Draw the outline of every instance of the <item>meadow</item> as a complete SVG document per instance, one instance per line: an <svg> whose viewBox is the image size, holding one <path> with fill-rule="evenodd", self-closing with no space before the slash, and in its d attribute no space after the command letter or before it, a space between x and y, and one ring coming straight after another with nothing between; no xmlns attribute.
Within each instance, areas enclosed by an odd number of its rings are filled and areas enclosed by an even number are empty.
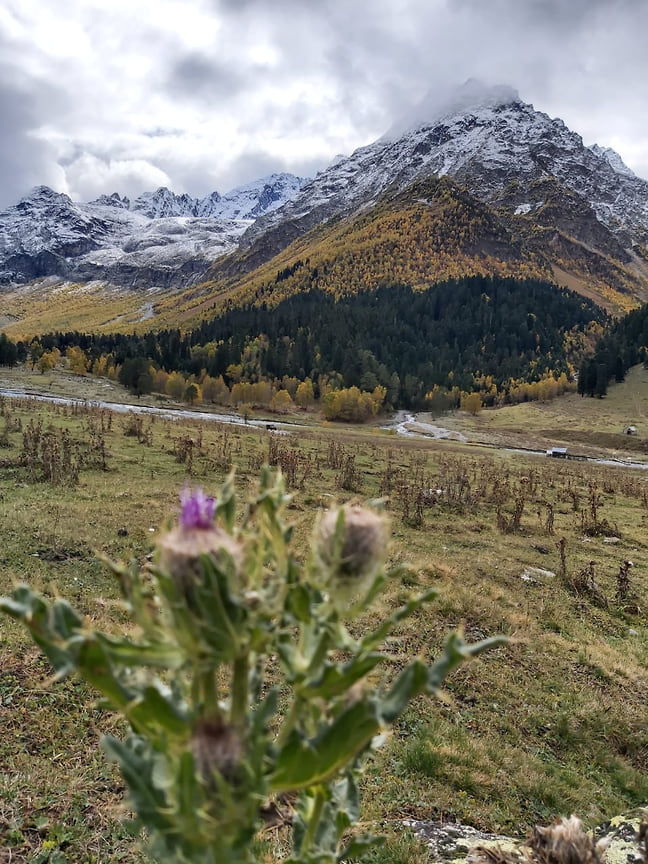
<svg viewBox="0 0 648 864"><path fill-rule="evenodd" d="M125 626L112 577L97 555L146 563L163 522L175 513L178 492L187 482L213 493L233 467L241 495L254 488L263 463L280 467L293 497L289 510L298 549L306 551L317 517L333 502L385 498L392 522L391 563L410 562L409 574L386 588L371 616L394 608L410 595L436 585L440 596L401 627L390 644L395 670L406 657L434 658L450 629L460 628L471 641L503 632L510 643L456 671L448 682L443 700L419 699L402 718L385 746L372 757L363 776L363 826L388 833L388 844L373 860L425 861L425 850L402 832L404 818L459 820L483 829L521 835L534 824L574 812L591 825L648 802L647 748L648 634L644 610L648 601L648 472L480 449L452 442L400 438L377 428L336 426L315 421L298 433L278 434L258 428L187 419L175 422L83 406L69 407L5 398L0 405L0 506L2 514L0 594L24 581L47 594L63 594L93 622L111 629ZM119 730L119 722L97 705L95 694L76 680L52 683L49 667L16 624L0 618L0 724L0 861L52 862L139 861L138 839L128 828L119 777L97 747L101 732ZM544 431L554 426L531 423L484 412L460 423ZM612 412L606 432L617 436L628 402L584 399L574 404ZM267 831L258 854L269 862L287 854L281 832ZM556 400L552 409L576 417L566 401ZM558 429L578 428L580 421L555 421ZM589 433L599 429L590 414Z"/></svg>
<svg viewBox="0 0 648 864"><path fill-rule="evenodd" d="M501 445L547 448L559 442L584 455L596 456L600 453L612 457L626 458L629 452L648 454L648 369L641 365L629 369L624 382L610 387L605 399L585 398L574 392L546 402L536 401L501 408L495 411L483 411L474 416L464 413L459 414L446 425L456 426L472 440ZM629 436L623 433L628 426L635 426L637 436Z"/></svg>

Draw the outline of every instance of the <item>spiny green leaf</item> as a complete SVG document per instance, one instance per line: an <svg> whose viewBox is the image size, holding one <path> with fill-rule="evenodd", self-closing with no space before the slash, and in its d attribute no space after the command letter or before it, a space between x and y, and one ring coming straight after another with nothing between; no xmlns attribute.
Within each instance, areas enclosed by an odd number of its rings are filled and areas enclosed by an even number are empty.
<svg viewBox="0 0 648 864"><path fill-rule="evenodd" d="M305 739L296 732L292 733L278 756L275 770L271 778L271 789L277 792L300 789L314 784L325 783L357 756L380 730L380 724L375 705L366 698L354 704L341 713L313 739Z"/></svg>
<svg viewBox="0 0 648 864"><path fill-rule="evenodd" d="M132 747L111 736L104 736L101 743L106 756L117 763L127 784L133 806L140 820L151 830L155 830L163 834L172 833L174 826L168 815L168 804L162 792L155 789L152 779L153 764L151 759L144 758L135 752Z"/></svg>
<svg viewBox="0 0 648 864"><path fill-rule="evenodd" d="M503 636L497 636L468 645L457 633L451 633L447 638L445 645L445 652L428 670L428 692L432 693L437 691L448 674L461 663L493 648L506 644L509 640Z"/></svg>
<svg viewBox="0 0 648 864"><path fill-rule="evenodd" d="M416 660L403 670L394 683L386 696L380 700L380 712L381 718L385 724L392 724L403 711L411 699L420 694L428 691L428 681L429 671L427 666L420 661Z"/></svg>
<svg viewBox="0 0 648 864"><path fill-rule="evenodd" d="M180 668L184 659L182 654L177 647L172 644L157 642L137 644L127 639L115 639L104 634L98 633L97 638L101 643L106 654L114 665L126 667L148 667L170 669Z"/></svg>
<svg viewBox="0 0 648 864"><path fill-rule="evenodd" d="M156 682L145 687L140 696L128 705L126 709L126 715L134 729L140 733L146 731L153 741L160 729L166 733L180 737L187 737L189 726L187 713L183 706L178 705L166 694L160 689L162 685Z"/></svg>
<svg viewBox="0 0 648 864"><path fill-rule="evenodd" d="M402 606L380 624L378 628L370 633L361 640L362 649L368 650L380 645L389 634L394 626L412 615L423 605L436 597L438 593L435 589L430 589L422 594L411 598Z"/></svg>
<svg viewBox="0 0 648 864"><path fill-rule="evenodd" d="M64 639L68 638L80 630L83 626L83 620L73 609L68 602L62 599L56 599L52 605L52 628L60 637Z"/></svg>
<svg viewBox="0 0 648 864"><path fill-rule="evenodd" d="M109 658L100 642L95 638L94 634L89 634L79 647L77 661L80 674L102 694L114 708L126 712L128 706L136 697L136 693L125 686L115 675Z"/></svg>
<svg viewBox="0 0 648 864"><path fill-rule="evenodd" d="M199 833L199 825L198 816L202 803L202 797L200 785L197 778L192 752L185 752L181 755L176 786L179 793L177 804L179 817L183 827L183 834L187 837L194 836Z"/></svg>
<svg viewBox="0 0 648 864"><path fill-rule="evenodd" d="M309 590L306 586L300 585L295 585L289 592L286 599L286 608L295 618L298 622L306 623L311 620L311 599Z"/></svg>
<svg viewBox="0 0 648 864"><path fill-rule="evenodd" d="M220 492L215 504L215 516L222 519L227 529L231 533L233 530L235 521L236 501L234 486L234 471L231 471L220 490Z"/></svg>
<svg viewBox="0 0 648 864"><path fill-rule="evenodd" d="M309 698L320 698L329 699L347 691L351 686L361 679L379 663L384 659L384 655L377 653L372 653L360 658L351 660L343 665L334 665L327 662L323 668L321 676L302 689L303 694Z"/></svg>

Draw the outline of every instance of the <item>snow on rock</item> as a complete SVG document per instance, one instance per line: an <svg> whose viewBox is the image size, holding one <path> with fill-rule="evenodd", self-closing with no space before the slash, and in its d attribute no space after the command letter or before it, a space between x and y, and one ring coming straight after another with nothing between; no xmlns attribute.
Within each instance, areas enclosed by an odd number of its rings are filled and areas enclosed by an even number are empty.
<svg viewBox="0 0 648 864"><path fill-rule="evenodd" d="M89 203L75 203L67 196L41 185L0 215L0 282L24 282L50 275L76 280L102 280L135 287L150 285L182 286L198 279L215 259L235 249L242 234L260 214L273 211L297 195L306 181L289 174L274 174L231 191L222 197L217 191L201 199L176 194L164 187L143 194L133 201L116 193L104 195Z"/></svg>
<svg viewBox="0 0 648 864"><path fill-rule="evenodd" d="M150 285L182 286L200 278L214 259L240 246L249 246L262 234L268 233L264 247L271 255L302 233L335 216L349 215L371 205L387 189L398 191L418 180L446 175L467 188L472 195L518 216L535 213L557 192L571 200L621 252L637 243L648 244L648 182L634 175L613 150L595 145L585 147L579 135L520 99L516 90L507 86L491 87L471 79L450 95L433 93L395 124L386 136L346 157L336 157L327 168L310 181L287 174L273 174L222 195L215 191L201 199L162 188L131 201L115 193L84 205L42 186L0 215L0 282L22 282L52 274L71 279L104 279L131 286Z"/></svg>
<svg viewBox="0 0 648 864"><path fill-rule="evenodd" d="M419 178L447 175L486 202L509 207L512 213L537 199L538 185L550 181L577 196L593 210L599 220L627 249L634 242L648 242L648 182L634 175L610 148L585 147L581 137L567 128L562 120L554 119L521 101L515 89L504 86L490 87L471 80L448 97L429 96L379 140L357 150L346 159L336 158L327 169L321 172L282 208L259 219L245 235L244 242L249 245L255 238L287 219L308 229L337 214L353 213L388 189L402 189Z"/></svg>
<svg viewBox="0 0 648 864"><path fill-rule="evenodd" d="M594 154L607 160L613 169L617 172L632 177L636 176L632 170L624 163L620 155L610 147L602 147L597 144L593 144L589 148Z"/></svg>
<svg viewBox="0 0 648 864"><path fill-rule="evenodd" d="M178 196L164 186L153 192L147 192L137 198L130 206L131 210L143 213L152 219L180 216L253 220L258 216L266 212L271 212L294 198L305 184L306 180L287 173L281 173L268 176L236 188L224 195L214 192L202 199L195 199L185 194Z"/></svg>

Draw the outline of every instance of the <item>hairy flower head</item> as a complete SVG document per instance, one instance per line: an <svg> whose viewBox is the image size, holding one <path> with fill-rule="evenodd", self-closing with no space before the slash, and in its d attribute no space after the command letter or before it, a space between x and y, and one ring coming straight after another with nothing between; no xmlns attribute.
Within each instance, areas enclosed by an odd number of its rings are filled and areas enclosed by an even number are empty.
<svg viewBox="0 0 648 864"><path fill-rule="evenodd" d="M238 572L242 563L242 551L239 543L213 521L216 501L203 493L200 488L193 492L185 489L181 494L181 510L179 523L161 535L157 543L158 553L158 562L161 568L171 575L179 588L185 592L200 579L202 574L200 559L202 555L211 555L218 566L224 566L228 555Z"/></svg>
<svg viewBox="0 0 648 864"><path fill-rule="evenodd" d="M583 830L582 822L576 817L572 815L569 819L563 817L548 827L536 827L530 840L529 844L534 854L534 859L541 864L601 864L605 847L605 841L595 842L591 836Z"/></svg>
<svg viewBox="0 0 648 864"><path fill-rule="evenodd" d="M330 510L324 515L319 525L316 541L316 555L325 573L328 590L334 603L338 606L367 591L376 577L384 561L388 536L387 524L384 517L370 509L356 505L351 505Z"/></svg>

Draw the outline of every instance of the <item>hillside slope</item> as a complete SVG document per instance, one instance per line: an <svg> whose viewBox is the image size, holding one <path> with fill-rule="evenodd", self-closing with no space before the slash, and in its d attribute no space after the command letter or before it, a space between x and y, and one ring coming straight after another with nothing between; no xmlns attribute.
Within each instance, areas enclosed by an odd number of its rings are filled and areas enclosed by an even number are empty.
<svg viewBox="0 0 648 864"><path fill-rule="evenodd" d="M315 287L341 295L396 281L421 289L449 278L483 275L546 279L579 292L618 315L648 300L648 182L634 175L613 150L587 145L562 123L524 103L512 88L488 88L470 81L445 106L426 104L379 140L337 161L308 183L282 174L242 189L230 199L214 194L198 201L163 190L143 196L132 204L117 196L80 206L53 194L47 208L20 202L21 220L0 230L0 252L5 248L5 277L20 283L3 290L5 323L12 335L42 332L43 314L31 315L31 303L49 302L60 285L23 285L24 281L51 272L100 292L115 286L158 291L144 306L128 301L122 313L118 302L92 327L103 331L192 326L226 306L258 301L272 305L293 293ZM50 326L75 329L73 303L70 314L61 313Z"/></svg>
<svg viewBox="0 0 648 864"><path fill-rule="evenodd" d="M638 299L648 295L648 266L625 253L613 236L603 229L590 211L582 212L575 201L554 187L552 198L546 183L547 200L541 216L548 224L486 204L446 177L417 181L405 189L388 191L373 205L352 216L333 219L307 233L263 263L264 236L246 250L221 259L211 268L209 281L155 305L157 321L168 326L175 322L187 327L202 318L213 316L226 306L260 302L272 306L294 293L315 288L341 296L391 283L406 284L421 291L447 279L478 275L492 275L542 279L575 290L612 312L619 314L637 305ZM556 226L555 212L561 213L561 227ZM605 235L595 244L598 229Z"/></svg>
<svg viewBox="0 0 648 864"><path fill-rule="evenodd" d="M515 89L504 87L490 88L470 80L444 106L425 104L419 107L419 117L408 117L380 140L333 164L303 188L294 200L258 221L244 234L241 245L251 248L241 266L245 268L255 267L277 254L299 236L330 219L350 216L373 204L388 189L404 190L412 182L434 176L448 176L470 191L472 195L512 216L526 216L529 224L565 234L637 272L640 285L639 299L644 299L647 274L644 259L648 230L648 182L635 176L614 151L596 146L586 147L579 135L568 129L560 119L553 119L521 101Z"/></svg>

